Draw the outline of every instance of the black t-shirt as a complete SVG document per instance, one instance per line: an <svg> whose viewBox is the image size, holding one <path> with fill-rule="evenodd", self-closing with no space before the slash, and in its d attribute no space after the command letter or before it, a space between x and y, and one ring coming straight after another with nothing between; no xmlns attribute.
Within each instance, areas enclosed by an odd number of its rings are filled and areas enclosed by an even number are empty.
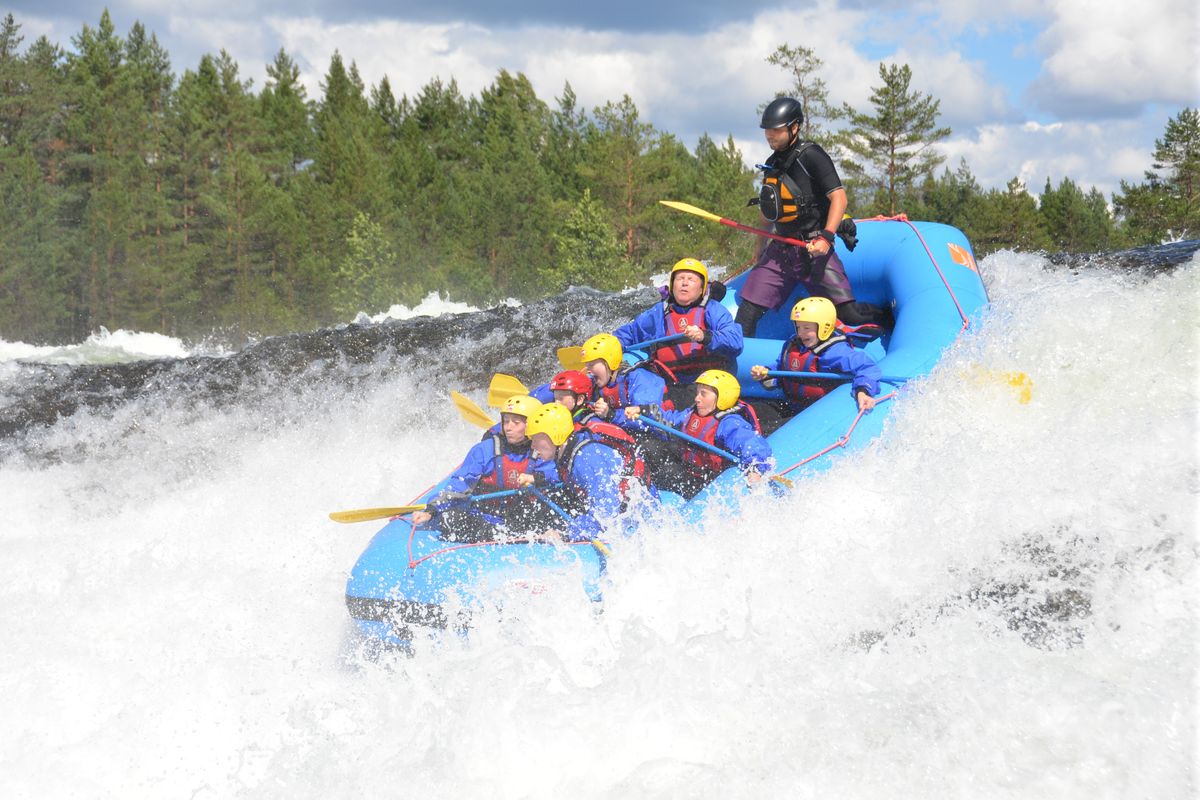
<svg viewBox="0 0 1200 800"><path fill-rule="evenodd" d="M787 228L804 234L824 226L830 205L828 194L843 186L832 159L820 145L810 142L799 141L793 148L783 152L773 152L766 162L768 166L777 167L784 163L793 150L801 151L788 170L788 174L800 189L810 191L817 211L811 218L798 220Z"/></svg>

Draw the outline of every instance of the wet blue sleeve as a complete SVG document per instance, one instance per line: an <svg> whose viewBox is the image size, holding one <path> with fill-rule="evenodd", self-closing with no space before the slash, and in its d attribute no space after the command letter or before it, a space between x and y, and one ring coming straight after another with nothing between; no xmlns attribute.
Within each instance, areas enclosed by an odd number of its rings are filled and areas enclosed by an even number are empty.
<svg viewBox="0 0 1200 800"><path fill-rule="evenodd" d="M535 476L535 485L539 487L548 486L553 486L561 483L561 479L555 461L547 461L535 458L531 458L528 469L529 473Z"/></svg>
<svg viewBox="0 0 1200 800"><path fill-rule="evenodd" d="M705 307L705 320L707 329L712 333L712 340L707 346L713 353L734 358L741 354L744 348L743 332L741 326L736 323L733 317L725 307L715 302L709 302Z"/></svg>
<svg viewBox="0 0 1200 800"><path fill-rule="evenodd" d="M864 388L872 397L879 394L879 381L882 375L881 369L871 356L862 350L854 348L845 343L838 343L819 357L818 365L821 371L841 372L853 375L851 386L852 396L860 388Z"/></svg>
<svg viewBox="0 0 1200 800"><path fill-rule="evenodd" d="M584 444L576 455L572 468L571 476L573 481L584 489L586 496L586 511L571 522L567 530L567 538L572 541L590 541L603 533L603 521L615 518L621 510L620 482L624 459L613 449L600 443Z"/></svg>
<svg viewBox="0 0 1200 800"><path fill-rule="evenodd" d="M493 441L489 438L476 444L469 450L460 466L452 472L446 485L447 490L459 492L469 492L479 480L481 476L492 469L494 465L495 446Z"/></svg>
<svg viewBox="0 0 1200 800"><path fill-rule="evenodd" d="M646 406L652 404L660 405L663 401L665 390L665 382L662 377L646 369L638 369L627 372L623 379L628 382L628 405ZM626 418L623 409L617 409L614 414L612 420L617 425L628 426L629 422Z"/></svg>
<svg viewBox="0 0 1200 800"><path fill-rule="evenodd" d="M665 331L662 313L659 306L656 305L641 313L633 320L618 327L612 334L621 342L623 347L627 348L631 345L657 338L663 336Z"/></svg>
<svg viewBox="0 0 1200 800"><path fill-rule="evenodd" d="M740 467L747 470L754 469L760 472L768 472L771 467L772 450L765 438L755 432L753 428L743 417L731 413L718 424L715 444L738 457Z"/></svg>

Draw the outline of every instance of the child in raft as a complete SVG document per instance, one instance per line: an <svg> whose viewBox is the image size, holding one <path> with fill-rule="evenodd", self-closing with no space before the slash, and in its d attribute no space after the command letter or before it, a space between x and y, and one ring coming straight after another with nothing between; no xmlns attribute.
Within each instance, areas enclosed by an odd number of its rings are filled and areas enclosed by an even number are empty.
<svg viewBox="0 0 1200 800"><path fill-rule="evenodd" d="M655 431L640 420L643 413L692 437L726 451L734 458L752 486L774 467L771 446L763 436L753 409L740 399L740 385L734 375L721 370L708 370L695 379L695 405L680 411L661 409L656 406L626 408L626 415L633 425ZM690 499L725 469L733 465L729 459L683 440L677 458L669 462L656 464L651 474L652 482L660 488L675 492Z"/></svg>
<svg viewBox="0 0 1200 800"><path fill-rule="evenodd" d="M882 373L877 363L865 352L854 347L848 338L835 332L837 322L835 306L825 297L808 297L797 302L790 313L797 333L783 344L776 369L782 371L843 373L850 377L852 393L860 411L868 411L874 407ZM763 365L753 365L750 371L751 377L768 389L781 388L791 408L796 413L819 399L843 381L834 379L803 379L768 376L769 368Z"/></svg>
<svg viewBox="0 0 1200 800"><path fill-rule="evenodd" d="M501 408L501 432L490 432L469 450L461 465L452 473L444 489L427 503L427 509L413 513L412 520L417 526L432 522L452 541L485 541L494 538L500 528L512 533L539 532L557 522L556 515L534 496L522 495L470 503L470 494L483 494L535 485L546 486L559 482L555 466L541 461L533 456L526 430L528 418L542 407L542 403L531 396L517 395L507 399Z"/></svg>

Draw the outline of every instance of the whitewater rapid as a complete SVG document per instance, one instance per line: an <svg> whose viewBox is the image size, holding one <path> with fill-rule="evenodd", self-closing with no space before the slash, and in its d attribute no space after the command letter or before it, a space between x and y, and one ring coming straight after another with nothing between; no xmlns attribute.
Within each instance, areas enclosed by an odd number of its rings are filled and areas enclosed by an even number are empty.
<svg viewBox="0 0 1200 800"><path fill-rule="evenodd" d="M332 524L329 510L405 503L455 464L477 436L445 399L456 381L480 402L487 369L452 369L486 346L527 382L544 379L521 354L531 336L564 345L562 313L509 309L476 332L471 314L430 321L413 336L448 335L437 359L418 347L385 353L347 347L290 367L228 379L229 353L186 354L110 400L78 402L0 448L0 591L4 612L0 626L0 797L768 797L1175 798L1198 792L1197 705L1197 308L1197 262L1154 276L1052 266L1039 256L999 253L981 263L993 305L982 326L955 345L930 378L907 386L882 439L779 500L764 498L733 519L714 511L696 528L663 521L615 552L600 614L574 585L513 599L503 613L480 617L469 641L420 642L415 656L364 660L348 645L344 587L349 568L377 526ZM28 393L81 375L62 365L6 367L0 388L10 413ZM1020 371L1033 378L1033 401L1022 405L1000 375ZM203 368L221 378L189 379Z"/></svg>

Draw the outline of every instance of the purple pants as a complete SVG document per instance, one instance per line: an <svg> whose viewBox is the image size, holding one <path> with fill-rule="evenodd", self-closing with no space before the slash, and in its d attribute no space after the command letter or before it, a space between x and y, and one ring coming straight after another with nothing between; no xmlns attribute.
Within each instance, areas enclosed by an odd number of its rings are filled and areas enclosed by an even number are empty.
<svg viewBox="0 0 1200 800"><path fill-rule="evenodd" d="M766 308L777 309L787 300L799 282L813 296L827 297L836 305L855 299L843 265L832 248L827 255L813 258L805 249L771 239L763 250L742 287L739 297Z"/></svg>

